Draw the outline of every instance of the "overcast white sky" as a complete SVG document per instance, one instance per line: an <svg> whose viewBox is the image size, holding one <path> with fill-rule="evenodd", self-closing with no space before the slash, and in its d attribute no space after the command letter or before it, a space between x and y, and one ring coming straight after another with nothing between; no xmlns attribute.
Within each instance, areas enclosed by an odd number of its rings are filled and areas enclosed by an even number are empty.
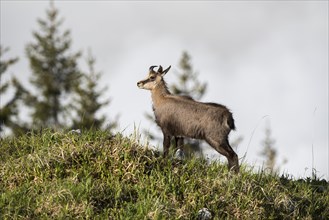
<svg viewBox="0 0 329 220"><path fill-rule="evenodd" d="M203 100L225 104L233 111L236 122L237 131L231 133L231 140L243 135L244 140L238 147L237 152L241 158L247 150L247 162L252 165L262 164L262 159L259 155L266 125L268 120L272 130L272 136L276 141L275 145L279 154L278 163L282 163L283 157L288 160L281 170L297 177L311 176L312 166L312 145L314 154L314 166L318 172L317 175L329 179L328 120L328 1L231 1L199 1L166 1L157 2L143 1L55 1L55 5L65 20L61 30L70 29L73 42L73 51L91 49L97 60L96 69L102 71L103 77L100 84L109 86L106 96L111 97L112 103L103 111L110 118L114 118L116 114L120 114L120 129L131 133L136 125L143 129L154 129L155 125L145 120L144 113L151 110L150 92L137 89L136 83L145 77L150 65L172 65L173 70L166 75L168 83L175 81L174 71L184 49L192 56L192 64L199 73L199 80L208 82L208 91ZM20 61L8 71L17 76L28 86L28 79L31 74L25 52L26 43L33 41L32 30L39 30L36 19L45 17L45 9L49 7L49 1L7 1L1 0L1 45L11 48L6 57L19 57Z"/></svg>

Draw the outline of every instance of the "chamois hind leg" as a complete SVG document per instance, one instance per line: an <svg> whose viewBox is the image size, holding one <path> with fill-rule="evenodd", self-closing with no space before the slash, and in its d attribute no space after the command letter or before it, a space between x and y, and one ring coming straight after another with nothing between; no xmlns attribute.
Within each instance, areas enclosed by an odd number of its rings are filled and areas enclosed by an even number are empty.
<svg viewBox="0 0 329 220"><path fill-rule="evenodd" d="M170 135L166 135L164 132L163 136L164 140L163 138L163 157L167 157L169 151L171 139L171 136Z"/></svg>
<svg viewBox="0 0 329 220"><path fill-rule="evenodd" d="M212 139L213 138L208 138L206 141L219 153L226 157L228 161L228 169L231 171L235 171L233 172L238 173L239 171L239 163L237 154L234 151L229 144L228 140L226 138L224 141L220 141Z"/></svg>
<svg viewBox="0 0 329 220"><path fill-rule="evenodd" d="M232 148L229 143L228 139L225 139L224 145L228 151L230 155L230 160L228 160L228 165L229 169L234 171L235 173L239 173L239 163L238 156Z"/></svg>
<svg viewBox="0 0 329 220"><path fill-rule="evenodd" d="M175 151L179 149L182 150L184 150L182 148L184 144L184 138L180 137L175 137L176 146Z"/></svg>

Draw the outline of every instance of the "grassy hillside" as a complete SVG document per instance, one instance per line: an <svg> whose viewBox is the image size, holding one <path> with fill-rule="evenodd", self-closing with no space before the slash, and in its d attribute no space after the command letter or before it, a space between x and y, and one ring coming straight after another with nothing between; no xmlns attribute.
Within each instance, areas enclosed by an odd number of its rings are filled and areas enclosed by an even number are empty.
<svg viewBox="0 0 329 220"><path fill-rule="evenodd" d="M329 189L328 182L308 179L304 180L292 180L286 177L280 177L266 174L262 172L255 174L244 164L239 175L233 175L229 174L225 165L216 163L208 165L205 161L198 159L180 161L172 159L164 160L159 153L140 146L137 140L123 137L119 134L113 136L105 132L96 131L84 133L80 135L67 132L58 132L44 131L44 132L26 135L19 138L7 138L1 140L0 153L0 219L43 219L47 218L120 219L199 219L198 211L203 208L208 208L214 219L297 219L329 219Z"/></svg>

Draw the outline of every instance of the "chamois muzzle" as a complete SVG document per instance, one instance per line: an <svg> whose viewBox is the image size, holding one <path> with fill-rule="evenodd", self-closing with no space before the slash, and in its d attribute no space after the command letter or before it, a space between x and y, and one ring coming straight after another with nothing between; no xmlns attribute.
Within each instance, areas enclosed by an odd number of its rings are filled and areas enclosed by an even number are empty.
<svg viewBox="0 0 329 220"><path fill-rule="evenodd" d="M144 89L145 82L146 84L148 80L146 79L147 80L142 80L138 82L137 83L138 88L143 89Z"/></svg>
<svg viewBox="0 0 329 220"><path fill-rule="evenodd" d="M143 84L140 80L138 83L137 81L137 84L138 88L142 88Z"/></svg>

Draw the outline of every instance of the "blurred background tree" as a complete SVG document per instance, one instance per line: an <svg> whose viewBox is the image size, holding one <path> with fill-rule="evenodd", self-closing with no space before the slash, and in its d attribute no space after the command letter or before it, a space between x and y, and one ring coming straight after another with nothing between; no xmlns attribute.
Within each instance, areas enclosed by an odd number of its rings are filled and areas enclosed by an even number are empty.
<svg viewBox="0 0 329 220"><path fill-rule="evenodd" d="M102 74L100 72L96 72L94 67L96 59L92 55L89 49L87 60L88 72L82 74L80 79L80 83L75 85L74 89L76 94L72 108L76 111L76 116L73 120L73 125L71 126L75 129L79 128L86 129L103 129L106 121L105 115L99 116L98 118L97 113L101 108L109 104L111 100L107 99L107 101L101 102L100 99L103 94L107 89L107 87L98 90L98 82L100 79ZM114 129L117 125L116 121L112 122L107 122L106 129Z"/></svg>
<svg viewBox="0 0 329 220"><path fill-rule="evenodd" d="M21 85L17 78L13 77L12 76L11 81L4 82L3 76L7 71L9 67L15 64L18 60L18 58L12 58L4 59L3 57L5 53L10 49L4 48L0 45L0 85L0 135L4 130L5 128L10 129L13 133L18 134L27 131L25 125L19 122L18 115L18 103L22 98L26 91L24 89ZM5 104L3 98L4 94L9 90L7 89L14 89L14 94Z"/></svg>
<svg viewBox="0 0 329 220"><path fill-rule="evenodd" d="M275 166L276 164L277 152L275 148L274 147L275 141L272 137L272 132L270 127L268 123L265 129L265 136L263 142L262 140L262 145L263 149L260 154L264 157L264 163L265 169L269 170L270 172L274 172L275 174L276 170Z"/></svg>
<svg viewBox="0 0 329 220"><path fill-rule="evenodd" d="M272 130L270 126L270 122L268 121L267 121L265 129L265 136L261 143L263 149L260 153L260 154L264 159L264 169L271 173L279 173L280 169L280 167L286 163L287 163L287 159L283 157L282 163L278 165L277 159L278 161L278 154L277 150L275 147L276 140L272 137Z"/></svg>
<svg viewBox="0 0 329 220"><path fill-rule="evenodd" d="M30 78L31 86L29 90L23 87L17 79L13 77L10 82L4 82L2 75L7 72L9 67L17 62L18 58L3 59L3 55L9 50L0 46L0 55L1 59L0 74L1 78L0 91L0 105L1 109L0 116L0 133L3 133L4 129L10 129L13 135L32 130L45 128L104 129L113 129L117 124L117 120L110 121L103 115L99 116L98 113L101 108L109 105L110 101L99 101L107 88L98 89L99 83L102 73L94 71L95 59L89 51L87 58L87 71L82 71L78 64L82 53L71 51L72 43L69 30L60 31L63 20L58 18L58 11L51 0L50 6L46 11L46 18L37 20L40 30L33 32L34 41L27 44L26 51L32 74ZM31 112L27 121L23 123L18 118L20 112L18 110L26 106ZM1 97L9 90L14 90L14 94L5 104Z"/></svg>
<svg viewBox="0 0 329 220"><path fill-rule="evenodd" d="M200 100L205 94L207 89L207 84L205 83L201 83L198 79L198 74L193 68L190 55L185 51L183 51L181 59L180 57L179 66L179 70L175 74L177 78L178 83L174 83L170 85L169 86L171 92L175 95L179 95L188 96L196 100Z"/></svg>
<svg viewBox="0 0 329 220"><path fill-rule="evenodd" d="M26 46L26 51L32 72L31 83L34 87L34 92L30 91L30 96L26 102L32 109L32 117L33 129L37 129L45 127L59 128L67 126L67 103L73 91L74 84L78 82L81 76L80 72L77 65L77 60L80 56L80 52L70 53L72 41L70 37L70 31L59 32L64 19L58 19L58 11L54 6L52 1L46 12L46 20L38 19L38 23L40 28L39 32L32 33L36 42L30 43Z"/></svg>
<svg viewBox="0 0 329 220"><path fill-rule="evenodd" d="M109 104L109 101L100 102L99 99L106 90L106 88L98 90L98 81L102 75L94 70L95 59L89 51L87 59L88 71L82 71L78 64L82 54L81 52L71 52L72 42L69 29L62 32L60 28L64 20L57 17L59 13L51 0L50 6L46 11L46 18L37 20L40 28L40 32L33 32L34 41L26 46L26 51L32 72L31 82L33 89L25 99L25 103L33 110L31 115L32 121L31 129L52 128L99 129L104 128L104 124L106 120L105 116L97 117L97 112L103 107ZM107 123L106 129L111 129L115 127L116 121Z"/></svg>

